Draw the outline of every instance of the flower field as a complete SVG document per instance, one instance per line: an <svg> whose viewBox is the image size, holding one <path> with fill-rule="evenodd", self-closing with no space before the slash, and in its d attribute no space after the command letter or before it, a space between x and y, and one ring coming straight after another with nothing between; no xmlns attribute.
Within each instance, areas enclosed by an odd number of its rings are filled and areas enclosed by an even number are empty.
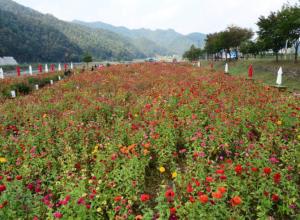
<svg viewBox="0 0 300 220"><path fill-rule="evenodd" d="M14 90L18 96L21 95L26 95L30 93L34 90L34 86L37 85L41 88L45 86L50 84L50 79L54 82L59 80L59 77L64 77L64 73L62 72L57 72L53 73L48 73L33 75L35 76L28 75L20 77L14 78L13 77L9 78L1 79L0 82L0 103L11 96L11 91Z"/></svg>
<svg viewBox="0 0 300 220"><path fill-rule="evenodd" d="M300 219L300 99L250 80L181 64L147 63L149 64L115 65L97 71L76 74L51 86L22 97L5 100L0 106L0 219L119 219L152 220L203 219Z"/></svg>

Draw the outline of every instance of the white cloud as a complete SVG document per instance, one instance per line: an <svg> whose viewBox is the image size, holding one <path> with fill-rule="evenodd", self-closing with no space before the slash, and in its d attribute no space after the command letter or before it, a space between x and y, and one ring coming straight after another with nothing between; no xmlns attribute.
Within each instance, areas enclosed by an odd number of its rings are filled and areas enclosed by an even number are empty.
<svg viewBox="0 0 300 220"><path fill-rule="evenodd" d="M49 13L61 19L70 21L74 19L78 19L86 21L101 21L120 26L126 26L130 28L142 28L140 27L155 29L159 28L161 29L172 28L182 33L199 32L209 33L222 30L232 23L244 27L248 27L256 30L256 23L260 15L267 15L272 11L279 10L283 4L288 0L220 0L141 0L87 0L83 1L77 0L16 0L17 2L33 8L44 13ZM299 0L290 0L292 4Z"/></svg>

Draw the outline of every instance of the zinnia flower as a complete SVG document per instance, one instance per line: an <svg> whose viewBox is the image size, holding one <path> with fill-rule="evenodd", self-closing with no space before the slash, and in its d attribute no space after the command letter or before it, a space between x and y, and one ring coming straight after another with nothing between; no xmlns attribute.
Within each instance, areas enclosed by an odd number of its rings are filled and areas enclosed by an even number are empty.
<svg viewBox="0 0 300 220"><path fill-rule="evenodd" d="M207 178L206 176L206 181L209 182L213 182L213 177L208 176Z"/></svg>
<svg viewBox="0 0 300 220"><path fill-rule="evenodd" d="M159 169L160 173L164 173L165 171L165 169L162 165Z"/></svg>
<svg viewBox="0 0 300 220"><path fill-rule="evenodd" d="M254 167L253 167L250 169L254 172L257 172L258 170L258 168Z"/></svg>
<svg viewBox="0 0 300 220"><path fill-rule="evenodd" d="M193 192L193 188L191 184L188 184L187 189L188 194L189 193Z"/></svg>
<svg viewBox="0 0 300 220"><path fill-rule="evenodd" d="M272 197L272 201L274 202L278 202L279 200L279 196L277 194L273 194Z"/></svg>
<svg viewBox="0 0 300 220"><path fill-rule="evenodd" d="M266 175L269 175L272 171L270 167L265 167L264 170L263 170Z"/></svg>
<svg viewBox="0 0 300 220"><path fill-rule="evenodd" d="M3 184L1 185L0 186L0 193L6 190L6 186Z"/></svg>
<svg viewBox="0 0 300 220"><path fill-rule="evenodd" d="M168 189L165 194L166 199L170 202L171 201L173 201L175 194L173 190L172 189Z"/></svg>
<svg viewBox="0 0 300 220"><path fill-rule="evenodd" d="M223 196L221 192L219 191L215 192L213 192L212 195L213 198L217 199L221 199Z"/></svg>
<svg viewBox="0 0 300 220"><path fill-rule="evenodd" d="M121 200L122 198L122 196L116 196L114 199L115 202L117 202Z"/></svg>
<svg viewBox="0 0 300 220"><path fill-rule="evenodd" d="M140 197L140 198L142 202L146 202L150 199L150 195L146 194L142 194Z"/></svg>
<svg viewBox="0 0 300 220"><path fill-rule="evenodd" d="M177 172L173 172L172 174L172 178L176 178L177 176Z"/></svg>
<svg viewBox="0 0 300 220"><path fill-rule="evenodd" d="M280 183L281 178L281 174L279 173L275 173L273 177L273 179L276 184Z"/></svg>
<svg viewBox="0 0 300 220"><path fill-rule="evenodd" d="M218 187L218 191L223 194L226 193L227 189L224 187Z"/></svg>
<svg viewBox="0 0 300 220"><path fill-rule="evenodd" d="M224 170L222 169L218 169L217 171L216 169L216 174L220 174L220 175L224 174Z"/></svg>
<svg viewBox="0 0 300 220"><path fill-rule="evenodd" d="M0 157L0 163L6 163L7 161L7 159L3 157Z"/></svg>
<svg viewBox="0 0 300 220"><path fill-rule="evenodd" d="M237 166L236 164L235 170L236 174L241 174L243 170L242 165L238 164Z"/></svg>
<svg viewBox="0 0 300 220"><path fill-rule="evenodd" d="M141 215L137 215L135 218L135 220L142 220L143 218L143 216Z"/></svg>
<svg viewBox="0 0 300 220"><path fill-rule="evenodd" d="M59 212L55 212L53 215L54 217L59 219L63 217L63 214Z"/></svg>
<svg viewBox="0 0 300 220"><path fill-rule="evenodd" d="M200 195L199 198L200 202L203 204L207 203L209 199L207 195Z"/></svg>
<svg viewBox="0 0 300 220"><path fill-rule="evenodd" d="M176 213L176 209L177 208L174 207L170 208L170 212L171 214L175 214Z"/></svg>
<svg viewBox="0 0 300 220"><path fill-rule="evenodd" d="M233 197L230 201L232 206L236 206L242 203L242 199L238 196Z"/></svg>

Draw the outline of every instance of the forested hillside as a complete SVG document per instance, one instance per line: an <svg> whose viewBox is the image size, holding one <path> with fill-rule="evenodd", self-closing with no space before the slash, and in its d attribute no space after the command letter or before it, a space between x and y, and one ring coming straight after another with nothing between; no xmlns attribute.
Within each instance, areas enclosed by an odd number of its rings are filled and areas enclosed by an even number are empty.
<svg viewBox="0 0 300 220"><path fill-rule="evenodd" d="M31 61L36 62L45 60L46 61L71 61L69 60L78 61L83 52L81 48L67 38L64 34L48 25L40 25L39 21L34 19L30 20L27 18L22 16L18 16L10 12L4 11L0 8L0 56L12 56L20 62L27 61Z"/></svg>
<svg viewBox="0 0 300 220"><path fill-rule="evenodd" d="M157 29L159 30L152 30L143 28L139 29L129 29L125 27L119 27L108 24L101 22L86 22L75 20L74 19L73 23L83 25L91 28L98 29L103 29L111 31L128 38L132 39L134 44L140 49L144 51L148 54L155 52L161 54L170 54L168 55L178 54L180 55L194 44L196 46L203 47L206 35L201 33L193 33L188 35L184 35L177 32L171 29L165 30ZM148 47L150 43L151 47Z"/></svg>
<svg viewBox="0 0 300 220"><path fill-rule="evenodd" d="M111 60L115 60L139 58L146 57L146 55L134 46L130 40L115 33L105 30L97 30L80 25L62 21L51 15L45 15L26 7L20 5L10 0L0 0L1 10L1 14L0 27L1 31L0 40L0 56L13 56L19 61L47 61L70 60L78 60L86 52L90 52L96 59Z"/></svg>

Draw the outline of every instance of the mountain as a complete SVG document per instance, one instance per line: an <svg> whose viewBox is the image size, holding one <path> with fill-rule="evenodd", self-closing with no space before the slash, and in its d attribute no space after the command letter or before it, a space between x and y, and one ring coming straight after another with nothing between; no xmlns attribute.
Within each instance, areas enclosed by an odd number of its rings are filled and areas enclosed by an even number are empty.
<svg viewBox="0 0 300 220"><path fill-rule="evenodd" d="M205 35L200 33L194 33L190 35L183 35L171 29L165 30L133 29L129 29L125 27L118 27L101 22L96 22L90 23L78 21L68 22L60 20L49 14L44 14L27 7L21 5L11 0L0 0L0 56L12 56L16 58L18 62L45 62L80 61L85 53L90 53L96 60L131 60L137 58L143 58L158 55L182 55L192 44L203 46Z"/></svg>
<svg viewBox="0 0 300 220"><path fill-rule="evenodd" d="M80 59L85 52L89 52L97 59L108 60L112 59L116 60L140 58L147 56L133 44L129 38L121 36L113 32L107 30L90 28L85 26L68 22L62 21L49 14L43 14L27 7L25 7L10 0L0 0L0 52L0 56L14 56L19 62L30 61L69 61L71 60L76 61Z"/></svg>
<svg viewBox="0 0 300 220"><path fill-rule="evenodd" d="M151 48L155 48L155 51L162 51L159 53L170 54L176 54L181 55L192 45L203 47L204 45L204 41L207 35L200 33L193 33L188 35L184 35L177 32L171 29L165 30L159 30L161 29L156 30L144 29L145 28L139 29L129 29L125 27L119 27L108 24L101 22L87 22L76 20L74 20L73 23L83 25L90 28L99 29L103 29L108 30L128 38L132 39L135 45L139 48L152 42ZM141 37L145 42L147 44L141 44ZM147 53L150 51L144 51ZM139 45L136 43L138 41ZM145 41L146 39L149 41Z"/></svg>
<svg viewBox="0 0 300 220"><path fill-rule="evenodd" d="M206 39L206 35L201 33L192 33L185 36L188 36L186 37L195 42L197 42L199 43L195 44L195 46L202 47L204 47L205 39Z"/></svg>
<svg viewBox="0 0 300 220"><path fill-rule="evenodd" d="M31 20L26 17L18 16L15 14L0 9L0 56L8 55L16 58L20 62L24 62L29 61L33 62L46 61L59 61L70 60L77 61L80 59L79 55L83 53L82 49L74 43L69 40L66 36L57 30L49 26L41 26L37 20Z"/></svg>

